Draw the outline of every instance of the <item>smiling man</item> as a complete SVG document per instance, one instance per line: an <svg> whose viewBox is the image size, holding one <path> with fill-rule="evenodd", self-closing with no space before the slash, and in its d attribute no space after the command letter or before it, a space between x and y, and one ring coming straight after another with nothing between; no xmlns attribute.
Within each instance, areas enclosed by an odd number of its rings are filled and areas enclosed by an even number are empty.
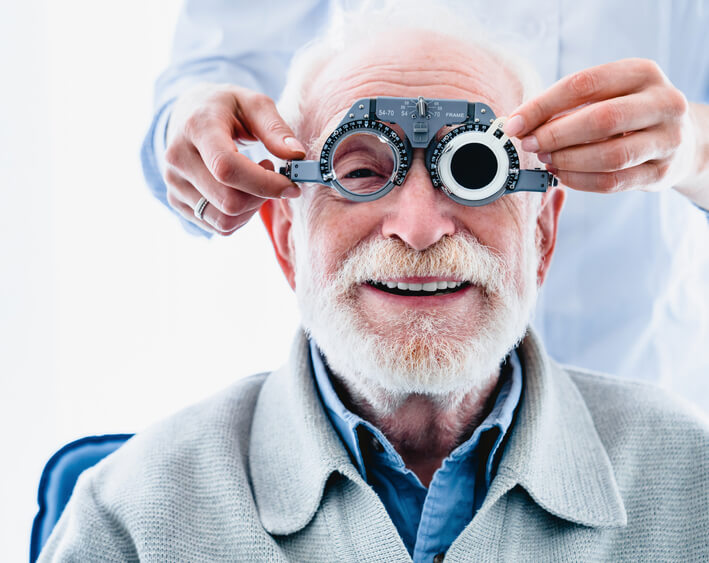
<svg viewBox="0 0 709 563"><path fill-rule="evenodd" d="M392 119L372 133L333 146L333 171L322 175L322 182L339 181L338 190L309 182L297 201L269 200L260 211L281 266L298 299L305 331L297 336L289 364L275 373L255 376L132 439L115 454L85 474L42 555L44 560L435 561L701 560L709 557L709 430L664 393L653 388L556 366L528 327L537 292L549 269L564 192L548 183L546 193L510 193L482 205L465 205L437 186L423 147L397 154L396 145L409 134ZM357 100L400 98L413 101L423 117L431 100L464 100L470 111L505 116L534 92L527 69L500 51L451 35L422 30L390 29L387 34L338 45L321 40L296 58L282 106L299 138L311 139L308 157L317 163L349 108L358 112ZM406 164L403 180L387 192L383 187ZM461 164L474 178L482 163L470 158ZM520 151L518 168L529 172L535 161ZM442 143L451 126L434 133Z"/></svg>

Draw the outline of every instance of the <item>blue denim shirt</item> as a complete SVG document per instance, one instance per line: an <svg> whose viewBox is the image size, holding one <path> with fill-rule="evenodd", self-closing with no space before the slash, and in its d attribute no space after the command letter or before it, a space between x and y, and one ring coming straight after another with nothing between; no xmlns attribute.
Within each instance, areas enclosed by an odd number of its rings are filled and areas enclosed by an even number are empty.
<svg viewBox="0 0 709 563"><path fill-rule="evenodd" d="M468 439L450 454L435 473L428 489L422 485L417 476L406 467L401 457L379 429L347 409L338 396L332 384L328 370L315 343L311 339L310 344L314 377L326 412L362 476L379 496L414 561L432 561L433 557L447 550L481 506L494 475L503 449L504 439L512 423L522 393L522 368L515 350L511 353L502 367L495 403L489 414Z"/></svg>

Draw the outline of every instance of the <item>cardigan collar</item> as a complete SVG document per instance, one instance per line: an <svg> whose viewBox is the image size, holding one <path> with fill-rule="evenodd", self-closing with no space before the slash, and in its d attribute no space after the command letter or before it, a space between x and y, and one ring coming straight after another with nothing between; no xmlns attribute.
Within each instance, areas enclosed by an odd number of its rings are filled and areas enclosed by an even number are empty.
<svg viewBox="0 0 709 563"><path fill-rule="evenodd" d="M288 363L266 378L255 407L250 438L249 460L251 477L255 500L263 526L271 534L282 535L295 533L307 525L318 510L327 483L332 474L337 472L356 481L363 481L352 464L344 447L327 417L317 391L312 373L309 345L305 334L299 330L294 341Z"/></svg>
<svg viewBox="0 0 709 563"><path fill-rule="evenodd" d="M590 412L581 394L567 372L548 357L535 333L530 329L518 349L524 366L524 387L518 415L498 469L499 482L492 485L481 510L490 506L506 491L517 485L521 485L538 505L556 516L577 524L598 528L626 526L627 516L610 460L597 432Z"/></svg>
<svg viewBox="0 0 709 563"><path fill-rule="evenodd" d="M534 501L550 513L570 521L592 527L623 526L628 520L610 462L582 397L567 373L549 360L535 334L530 330L518 349L524 368L524 387L520 406L495 478L481 509L485 510L514 486L521 485ZM251 431L249 461L253 492L263 527L271 534L283 535L295 533L305 527L317 512L331 476L338 474L363 487L368 487L351 462L346 450L326 414L313 379L308 340L300 330L295 339L288 364L267 377L256 404Z"/></svg>

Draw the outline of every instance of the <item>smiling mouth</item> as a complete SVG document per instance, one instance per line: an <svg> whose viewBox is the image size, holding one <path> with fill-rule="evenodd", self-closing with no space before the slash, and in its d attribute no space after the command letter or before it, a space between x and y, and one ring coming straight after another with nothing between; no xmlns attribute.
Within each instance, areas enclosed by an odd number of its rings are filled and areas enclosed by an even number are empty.
<svg viewBox="0 0 709 563"><path fill-rule="evenodd" d="M371 280L365 283L378 290L395 295L413 297L425 297L449 294L457 292L470 286L470 282L452 281L443 281L423 283L385 282L381 282Z"/></svg>

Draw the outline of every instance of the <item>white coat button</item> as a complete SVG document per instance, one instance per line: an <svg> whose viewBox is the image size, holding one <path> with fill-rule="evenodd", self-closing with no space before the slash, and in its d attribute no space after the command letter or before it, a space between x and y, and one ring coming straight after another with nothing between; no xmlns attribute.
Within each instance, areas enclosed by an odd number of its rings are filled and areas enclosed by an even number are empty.
<svg viewBox="0 0 709 563"><path fill-rule="evenodd" d="M546 32L547 28L545 20L539 19L530 19L523 23L520 27L520 33L525 37L530 39L537 38L543 36Z"/></svg>

